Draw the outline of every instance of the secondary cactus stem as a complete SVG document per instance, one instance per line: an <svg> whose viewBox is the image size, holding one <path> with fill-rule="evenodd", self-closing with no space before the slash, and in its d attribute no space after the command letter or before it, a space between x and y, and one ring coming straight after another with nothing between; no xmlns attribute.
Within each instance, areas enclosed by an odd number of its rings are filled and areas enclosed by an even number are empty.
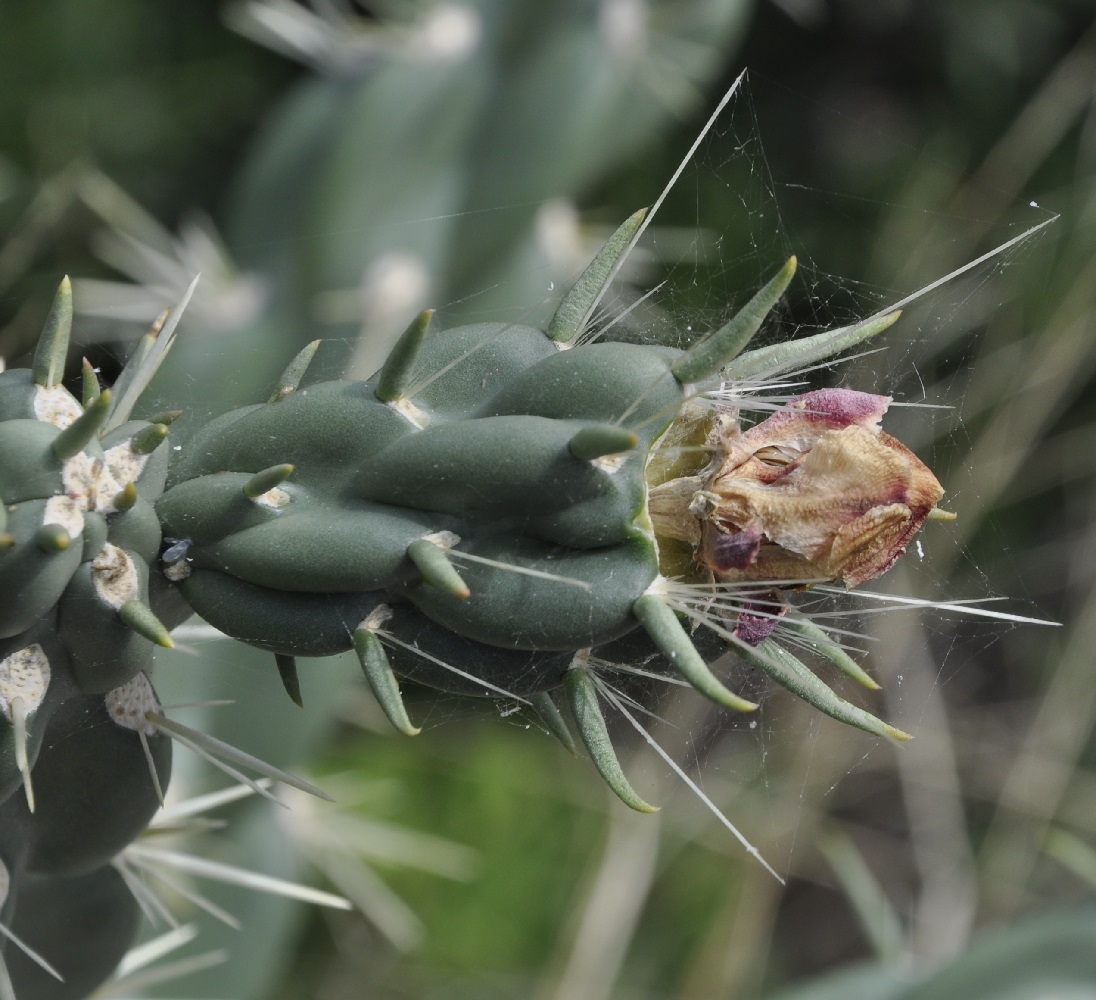
<svg viewBox="0 0 1096 1000"><path fill-rule="evenodd" d="M170 635L168 630L145 603L136 599L125 602L118 610L118 615L125 625L138 634L157 645L166 648L174 648L174 642Z"/></svg>
<svg viewBox="0 0 1096 1000"><path fill-rule="evenodd" d="M304 708L295 656L275 652L275 659L280 678L286 692L294 703L299 707Z"/></svg>
<svg viewBox="0 0 1096 1000"><path fill-rule="evenodd" d="M62 460L72 458L94 439L105 422L109 412L111 397L110 389L101 392L88 406L81 415L59 434L54 440L51 447L55 456Z"/></svg>
<svg viewBox="0 0 1096 1000"><path fill-rule="evenodd" d="M565 691L583 743L596 767L614 793L627 805L638 812L649 813L657 812L659 807L646 803L631 786L624 774L612 745L598 700L596 685L587 668L577 660L564 674Z"/></svg>
<svg viewBox="0 0 1096 1000"><path fill-rule="evenodd" d="M294 466L287 463L270 467L255 474L244 484L243 491L247 499L256 500L277 487L289 477L294 472Z"/></svg>
<svg viewBox="0 0 1096 1000"><path fill-rule="evenodd" d="M606 286L611 280L647 215L648 209L644 208L631 215L613 234L582 273L560 303L546 331L548 337L559 344L568 344L580 335L592 311Z"/></svg>
<svg viewBox="0 0 1096 1000"><path fill-rule="evenodd" d="M636 600L632 607L632 611L654 643L694 688L714 702L736 711L753 711L759 706L731 692L718 681L696 649L672 608L658 594L648 593Z"/></svg>
<svg viewBox="0 0 1096 1000"><path fill-rule="evenodd" d="M692 384L715 375L729 362L740 354L760 328L764 320L786 290L796 272L797 260L793 255L772 279L752 297L748 303L726 324L697 343L675 360L671 367L676 378L683 384Z"/></svg>
<svg viewBox="0 0 1096 1000"><path fill-rule="evenodd" d="M392 403L403 398L409 384L423 342L435 310L425 310L416 317L400 337L394 346L380 372L375 392L376 399L384 403Z"/></svg>
<svg viewBox="0 0 1096 1000"><path fill-rule="evenodd" d="M441 546L428 538L421 538L411 543L406 550L407 556L419 571L425 582L464 601L472 593Z"/></svg>
<svg viewBox="0 0 1096 1000"><path fill-rule="evenodd" d="M62 280L47 318L35 354L32 370L33 381L36 385L49 388L61 383L69 342L73 313L71 281L66 275Z"/></svg>
<svg viewBox="0 0 1096 1000"><path fill-rule="evenodd" d="M309 343L298 353L287 367L278 380L275 389L268 402L272 403L280 401L295 391L308 368L321 342L317 339Z"/></svg>
<svg viewBox="0 0 1096 1000"><path fill-rule="evenodd" d="M411 723L400 693L397 679L392 669L382 643L370 625L370 621L376 616L376 611L354 631L352 638L355 651L367 682L383 712L397 730L409 736L416 735L422 730Z"/></svg>
<svg viewBox="0 0 1096 1000"><path fill-rule="evenodd" d="M609 424L596 424L581 429L570 439L568 447L572 454L577 458L590 461L631 450L635 448L639 440L637 435L623 428Z"/></svg>

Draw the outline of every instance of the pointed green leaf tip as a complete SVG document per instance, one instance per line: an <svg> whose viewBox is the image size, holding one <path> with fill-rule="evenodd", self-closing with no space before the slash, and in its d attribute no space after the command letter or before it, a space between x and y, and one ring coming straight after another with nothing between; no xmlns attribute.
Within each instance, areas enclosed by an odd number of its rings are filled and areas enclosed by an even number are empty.
<svg viewBox="0 0 1096 1000"><path fill-rule="evenodd" d="M631 245L633 239L645 220L648 210L644 208L631 215L613 234L596 255L561 301L546 331L548 337L556 342L567 343L579 335L593 310Z"/></svg>
<svg viewBox="0 0 1096 1000"><path fill-rule="evenodd" d="M130 444L132 450L138 454L149 454L153 451L164 441L168 434L168 425L160 423L152 423L138 431L131 439Z"/></svg>
<svg viewBox="0 0 1096 1000"><path fill-rule="evenodd" d="M411 378L417 357L435 311L427 310L418 315L401 336L392 349L380 373L375 392L376 399L384 403L390 403L403 397Z"/></svg>
<svg viewBox="0 0 1096 1000"><path fill-rule="evenodd" d="M173 648L174 644L168 630L147 605L141 601L135 599L127 602L119 608L118 613L124 624L132 630L155 644L165 648Z"/></svg>
<svg viewBox="0 0 1096 1000"><path fill-rule="evenodd" d="M71 331L73 310L72 301L72 287L69 277L65 276L61 282L38 342L32 368L33 381L37 385L48 388L59 384L62 380Z"/></svg>
<svg viewBox="0 0 1096 1000"><path fill-rule="evenodd" d="M107 418L111 401L111 390L107 389L101 392L88 406L81 415L66 428L59 433L52 443L52 450L56 457L64 461L79 453L95 437Z"/></svg>
<svg viewBox="0 0 1096 1000"><path fill-rule="evenodd" d="M286 463L268 468L255 474L244 484L243 491L247 498L254 500L277 487L289 477L294 470L294 465Z"/></svg>
<svg viewBox="0 0 1096 1000"><path fill-rule="evenodd" d="M903 741L911 739L910 735L880 720L871 714L839 697L833 690L810 671L798 658L771 639L765 639L755 649L744 643L735 643L735 650L749 664L760 670L819 710L837 720L876 735Z"/></svg>
<svg viewBox="0 0 1096 1000"><path fill-rule="evenodd" d="M783 627L799 633L807 639L809 648L825 659L842 672L870 690L880 690L880 685L822 629L807 620L788 617L782 621Z"/></svg>
<svg viewBox="0 0 1096 1000"><path fill-rule="evenodd" d="M408 716L400 693L397 679L391 667L381 641L374 632L363 624L354 631L352 638L354 647L367 682L387 718L398 731L409 736L417 735L421 730L413 725Z"/></svg>
<svg viewBox="0 0 1096 1000"><path fill-rule="evenodd" d="M301 380L306 372L321 342L317 339L306 345L294 358L279 378L274 391L267 402L273 403L285 398L297 389Z"/></svg>
<svg viewBox="0 0 1096 1000"><path fill-rule="evenodd" d="M595 683L588 670L581 666L573 666L564 673L565 690L583 742L593 762L611 789L625 804L639 812L650 813L657 812L659 808L646 802L633 789L624 774L612 745L598 701Z"/></svg>
<svg viewBox="0 0 1096 1000"><path fill-rule="evenodd" d="M82 390L82 405L86 408L101 393L101 387L96 372L87 358L83 358L81 368Z"/></svg>
<svg viewBox="0 0 1096 1000"><path fill-rule="evenodd" d="M291 655L275 653L276 665L285 691L296 705L303 708L303 702L295 657Z"/></svg>
<svg viewBox="0 0 1096 1000"><path fill-rule="evenodd" d="M741 356L725 368L724 377L731 381L762 377L767 378L815 364L869 339L887 329L900 317L901 311L897 310L890 313L865 320L858 324L829 331L809 337L757 349Z"/></svg>
<svg viewBox="0 0 1096 1000"><path fill-rule="evenodd" d="M138 498L138 493L135 483L129 481L124 488L113 497L112 503L116 513L123 513L131 509L135 504Z"/></svg>
<svg viewBox="0 0 1096 1000"><path fill-rule="evenodd" d="M775 276L725 325L694 345L675 360L671 367L676 378L683 384L695 383L715 375L742 351L760 328L764 320L786 290L796 271L797 259L792 255Z"/></svg>
<svg viewBox="0 0 1096 1000"><path fill-rule="evenodd" d="M595 424L583 428L574 434L569 443L569 449L576 458L591 461L608 455L622 453L632 449L639 443L637 435L619 426L608 424Z"/></svg>
<svg viewBox="0 0 1096 1000"><path fill-rule="evenodd" d="M632 611L661 652L668 658L675 668L694 688L714 702L735 711L754 711L758 705L731 692L719 682L697 650L672 609L657 594L648 594L639 598L632 606Z"/></svg>
<svg viewBox="0 0 1096 1000"><path fill-rule="evenodd" d="M444 550L433 541L423 538L412 542L407 549L407 556L414 564L421 574L425 582L461 600L467 599L470 595L470 590L450 561Z"/></svg>
<svg viewBox="0 0 1096 1000"><path fill-rule="evenodd" d="M577 749L571 732L559 708L549 692L543 691L531 695L529 700L534 710L549 731L567 750L573 756L577 756Z"/></svg>

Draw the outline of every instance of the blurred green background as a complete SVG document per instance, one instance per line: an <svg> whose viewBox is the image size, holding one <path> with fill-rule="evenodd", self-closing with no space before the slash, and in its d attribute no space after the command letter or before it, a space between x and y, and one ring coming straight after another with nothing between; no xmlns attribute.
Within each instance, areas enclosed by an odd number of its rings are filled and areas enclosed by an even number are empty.
<svg viewBox="0 0 1096 1000"><path fill-rule="evenodd" d="M647 688L652 732L775 866L787 885L771 879L634 734L619 733L637 788L664 805L658 818L628 815L592 772L506 704L475 707L412 691L411 713L425 728L414 741L389 733L346 662L318 663L304 676L306 712L289 705L266 658L191 628L157 670L165 703L234 697L235 707L190 710L191 719L269 760L314 774L341 791L339 813L242 804L223 813L233 824L192 849L350 894L368 915L302 909L215 887L208 892L242 919L241 932L205 920L191 952L230 949L228 962L159 987L158 996L641 1000L768 997L792 988L797 998L1096 997L1096 866L1094 500L1096 395L1096 18L1090 0L525 0L468 2L151 4L135 0L49 0L0 8L0 355L14 365L33 343L60 273L77 277L77 345L109 376L143 328L202 271L177 349L147 406L184 405L189 422L260 397L297 347L320 335L319 372L369 374L414 311L433 305L447 324L482 318L541 319L611 226L657 197L718 100L745 66L750 75L669 196L608 308L615 317L664 280L619 326L620 335L683 340L722 320L789 251L802 268L770 338L851 320L899 299L1057 214L1046 230L914 303L878 353L811 376L936 407L898 410L888 424L938 471L958 521L936 526L878 589L934 601L1008 597L988 608L1062 622L1061 628L974 621L950 609L850 617L884 693L868 705L917 738L897 749L848 730L779 694L766 694L758 719L731 719L693 697ZM219 779L182 763L175 791L212 789Z"/></svg>

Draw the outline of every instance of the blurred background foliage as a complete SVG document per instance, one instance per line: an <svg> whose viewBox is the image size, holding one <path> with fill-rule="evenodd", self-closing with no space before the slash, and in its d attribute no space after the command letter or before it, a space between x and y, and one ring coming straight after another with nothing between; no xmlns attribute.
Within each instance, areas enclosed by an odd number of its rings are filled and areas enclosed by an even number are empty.
<svg viewBox="0 0 1096 1000"><path fill-rule="evenodd" d="M690 325L718 322L787 251L800 254L801 272L773 337L864 314L921 287L1050 216L1061 216L1034 239L930 296L890 333L888 350L818 377L953 409L900 411L891 426L937 469L959 520L925 532L925 552L886 578L886 590L938 601L1011 595L1008 611L1061 621L1062 629L970 623L952 610L856 618L885 692L874 706L917 739L896 750L772 695L756 719L731 719L692 698L650 691L655 735L788 879L774 882L637 740L628 772L664 808L657 818L628 815L583 766L506 705L472 707L412 692L415 741L390 734L345 662L317 663L305 678L305 713L288 704L267 658L191 628L157 670L166 703L235 698L235 707L190 710L191 720L279 764L307 769L341 790L341 813L239 804L201 851L287 877L325 879L368 915L313 911L224 888L209 893L242 920L241 933L205 920L195 949L230 948L229 962L160 988L163 996L263 998L643 998L863 998L1095 996L1096 921L1086 904L1096 886L1094 504L1096 318L1096 28L1089 0L565 0L453 4L195 0L175 7L132 0L48 0L0 7L0 355L17 364L37 333L60 273L76 275L79 345L109 377L138 333L202 271L183 337L156 392L195 419L260 397L297 347L322 335L321 371L368 374L415 310L435 305L446 323L505 316L538 321L610 226L656 197L715 104L745 65L750 79L664 205L613 306L617 313L660 279L669 284L629 316L625 335L687 338ZM202 769L181 767L176 792L216 786Z"/></svg>

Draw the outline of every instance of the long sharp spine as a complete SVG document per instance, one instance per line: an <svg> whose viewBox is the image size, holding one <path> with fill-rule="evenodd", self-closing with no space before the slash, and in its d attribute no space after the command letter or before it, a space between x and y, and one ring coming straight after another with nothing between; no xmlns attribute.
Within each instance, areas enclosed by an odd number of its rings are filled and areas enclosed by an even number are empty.
<svg viewBox="0 0 1096 1000"><path fill-rule="evenodd" d="M390 403L402 397L410 382L417 357L435 310L426 310L418 315L400 337L390 353L380 373L375 392L376 398L381 402Z"/></svg>
<svg viewBox="0 0 1096 1000"><path fill-rule="evenodd" d="M644 208L631 215L614 233L596 255L561 301L546 331L549 338L560 343L567 343L575 339L581 332L589 316L631 245L633 239L645 220L648 210Z"/></svg>
<svg viewBox="0 0 1096 1000"><path fill-rule="evenodd" d="M395 728L406 735L416 735L422 730L411 723L400 693L397 679L391 667L381 641L373 631L363 625L355 630L352 637L354 648L368 684L386 716Z"/></svg>
<svg viewBox="0 0 1096 1000"><path fill-rule="evenodd" d="M719 682L698 652L672 609L655 594L648 594L639 598L632 606L632 611L655 644L693 687L714 702L736 711L753 711L758 705L731 692Z"/></svg>
<svg viewBox="0 0 1096 1000"><path fill-rule="evenodd" d="M749 302L723 327L707 336L674 361L671 369L678 381L684 384L695 383L717 374L722 367L739 355L760 328L764 320L786 290L796 270L797 260L793 255L775 276L751 298Z"/></svg>
<svg viewBox="0 0 1096 1000"><path fill-rule="evenodd" d="M111 398L111 390L107 389L102 391L90 404L84 412L66 428L60 432L53 442L52 449L57 458L66 460L76 455L95 438L108 416Z"/></svg>
<svg viewBox="0 0 1096 1000"><path fill-rule="evenodd" d="M648 803L640 797L630 784L624 774L612 745L598 701L595 683L585 667L573 666L564 673L565 687L570 706L579 730L580 737L596 767L612 790L626 805L639 812L650 813L658 811L658 807Z"/></svg>
<svg viewBox="0 0 1096 1000"><path fill-rule="evenodd" d="M70 279L66 275L60 284L39 340L32 367L32 376L35 384L47 388L57 385L62 381L71 330L73 310L72 301L72 289Z"/></svg>

